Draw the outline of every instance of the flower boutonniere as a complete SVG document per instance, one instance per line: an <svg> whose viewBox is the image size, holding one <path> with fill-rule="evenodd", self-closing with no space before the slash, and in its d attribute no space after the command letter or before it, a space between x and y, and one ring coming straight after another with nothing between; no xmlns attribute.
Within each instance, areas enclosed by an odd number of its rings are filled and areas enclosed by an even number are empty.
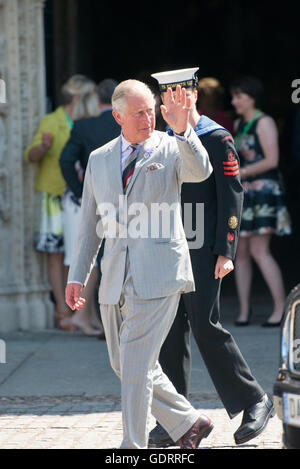
<svg viewBox="0 0 300 469"><path fill-rule="evenodd" d="M154 148L147 148L149 149L145 149L145 155L146 157L150 157L153 152L154 152Z"/></svg>

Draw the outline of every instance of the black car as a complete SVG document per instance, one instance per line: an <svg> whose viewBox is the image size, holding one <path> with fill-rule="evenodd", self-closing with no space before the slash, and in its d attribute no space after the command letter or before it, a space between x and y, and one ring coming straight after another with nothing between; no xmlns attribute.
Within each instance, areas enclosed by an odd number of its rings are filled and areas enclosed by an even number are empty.
<svg viewBox="0 0 300 469"><path fill-rule="evenodd" d="M278 375L274 387L274 401L278 417L283 421L283 447L287 449L300 449L300 283L290 292L286 302L285 312L281 327L281 336L280 361Z"/></svg>

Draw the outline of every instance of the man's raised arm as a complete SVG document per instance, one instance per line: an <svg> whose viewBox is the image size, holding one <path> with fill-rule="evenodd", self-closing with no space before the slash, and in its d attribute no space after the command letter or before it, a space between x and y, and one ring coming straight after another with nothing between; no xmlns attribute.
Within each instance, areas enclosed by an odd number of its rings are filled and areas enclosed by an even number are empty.
<svg viewBox="0 0 300 469"><path fill-rule="evenodd" d="M164 103L161 107L161 111L164 119L170 126L173 130L176 137L181 158L178 159L178 167L177 169L180 182L200 182L208 178L213 171L208 154L205 148L202 144L189 123L189 115L191 107L191 98L186 96L186 90L178 85L173 96L172 88L168 88L164 99Z"/></svg>

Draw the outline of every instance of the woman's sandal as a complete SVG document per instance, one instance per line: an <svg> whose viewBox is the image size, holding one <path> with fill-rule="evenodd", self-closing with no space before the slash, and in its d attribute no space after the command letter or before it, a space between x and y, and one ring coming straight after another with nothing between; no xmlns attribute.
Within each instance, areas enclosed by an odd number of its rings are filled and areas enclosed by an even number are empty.
<svg viewBox="0 0 300 469"><path fill-rule="evenodd" d="M67 317L61 320L59 324L61 329L66 330L73 330L80 329L84 335L89 336L96 336L96 337L100 336L103 332L102 330L98 329L96 329L88 325L76 318L72 316L73 317Z"/></svg>

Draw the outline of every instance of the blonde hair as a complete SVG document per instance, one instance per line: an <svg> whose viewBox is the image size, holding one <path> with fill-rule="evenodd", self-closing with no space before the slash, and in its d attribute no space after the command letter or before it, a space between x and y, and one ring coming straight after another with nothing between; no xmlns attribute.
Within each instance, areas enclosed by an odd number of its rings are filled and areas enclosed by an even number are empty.
<svg viewBox="0 0 300 469"><path fill-rule="evenodd" d="M99 106L98 95L96 85L92 80L83 75L76 74L70 77L68 81L63 85L61 90L63 99L63 105L69 104L73 100L74 96L77 96L77 100L75 102L72 115L73 120L94 116L98 116L100 112Z"/></svg>
<svg viewBox="0 0 300 469"><path fill-rule="evenodd" d="M216 103L220 104L221 101L224 93L224 90L220 82L216 78L212 77L205 77L201 79L200 79L197 86L198 95L201 97L202 96L207 96L214 100Z"/></svg>
<svg viewBox="0 0 300 469"><path fill-rule="evenodd" d="M138 80L133 79L129 79L120 83L115 89L112 98L112 107L120 113L124 112L126 105L127 97L136 93L149 94L152 98L155 106L155 99L153 94L149 87L144 83Z"/></svg>

